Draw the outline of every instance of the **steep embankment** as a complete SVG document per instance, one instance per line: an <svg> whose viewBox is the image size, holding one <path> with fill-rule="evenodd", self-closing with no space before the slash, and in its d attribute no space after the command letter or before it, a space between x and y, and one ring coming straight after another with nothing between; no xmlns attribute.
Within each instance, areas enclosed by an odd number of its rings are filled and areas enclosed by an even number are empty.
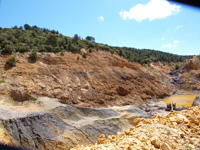
<svg viewBox="0 0 200 150"><path fill-rule="evenodd" d="M125 149L132 150L139 149L137 150L144 149L142 150L157 149L167 150L176 149L199 149L200 147L200 106L197 107L193 107L187 110L179 112L173 112L165 116L155 116L150 119L136 119L133 121L134 127L131 128L121 133L119 133L115 136L110 136L106 139L104 135L101 135L95 145L91 145L87 147L82 146L78 146L72 150L98 150L105 149L114 150Z"/></svg>
<svg viewBox="0 0 200 150"><path fill-rule="evenodd" d="M177 84L179 89L183 89L188 91L190 90L194 90L199 91L200 89L200 61L198 57L194 57L193 59L189 59L182 63L181 64L179 69L175 71L175 73L178 77Z"/></svg>
<svg viewBox="0 0 200 150"><path fill-rule="evenodd" d="M58 98L62 103L79 105L89 107L101 107L119 105L126 105L130 104L135 105L139 105L147 102L153 98L163 98L171 94L173 87L171 80L168 75L170 71L168 67L158 69L154 66L146 67L136 63L132 63L117 55L106 52L101 51L97 52L88 53L86 58L82 58L80 54L75 54L68 52L64 53L64 56L60 56L60 52L56 54L50 53L39 54L39 59L37 62L33 63L28 62L28 53L24 54L17 54L17 63L16 67L6 70L4 66L8 56L0 56L0 80L2 81L0 84L0 91L1 99L4 99L4 102L8 101L8 96L11 96L16 101L24 101L31 97L33 98L37 98L37 96L45 96L53 98Z"/></svg>
<svg viewBox="0 0 200 150"><path fill-rule="evenodd" d="M60 103L57 99L51 99L42 97L38 99L33 105L33 103L25 106L0 106L0 122L1 126L0 131L0 143L21 147L33 149L46 150L63 150L63 149L67 150L74 147L79 144L83 144L87 145L95 142L101 134L109 135L116 134L132 126L131 122L133 118L144 117L152 117L144 111L134 106L126 106L106 108L91 108L77 107Z"/></svg>

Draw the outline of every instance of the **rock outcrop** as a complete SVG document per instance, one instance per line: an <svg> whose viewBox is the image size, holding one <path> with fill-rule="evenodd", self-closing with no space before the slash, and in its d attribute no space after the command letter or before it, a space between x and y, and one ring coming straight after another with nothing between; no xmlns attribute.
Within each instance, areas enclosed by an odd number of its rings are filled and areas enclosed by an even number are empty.
<svg viewBox="0 0 200 150"><path fill-rule="evenodd" d="M22 107L16 106L16 109L14 106L10 107L6 106L4 107L0 107L0 123L3 129L0 133L1 134L6 136L5 140L0 138L0 143L6 144L6 140L8 145L14 145L20 147L32 149L47 150L52 150L56 149L60 150L73 148L75 146L79 144L83 144L87 145L95 142L101 134L110 135L115 134L131 127L133 123L129 122L134 118L143 117L150 118L148 117L152 117L144 111L134 106L117 107L105 108L91 108L77 107L69 105L62 104L56 99L52 99L43 97L38 99L35 103L35 105L31 104L31 106ZM35 110L31 110L34 106Z"/></svg>
<svg viewBox="0 0 200 150"><path fill-rule="evenodd" d="M179 84L178 88L181 89L188 90L186 91L192 90L196 90L196 91L200 90L200 61L198 57L194 57L193 59L190 59L180 65L180 69L176 70L176 74L177 74L179 81L178 86Z"/></svg>
<svg viewBox="0 0 200 150"><path fill-rule="evenodd" d="M86 147L79 145L71 150L99 150L103 149L116 150L122 149L133 150L139 149L138 150L144 149L142 150L157 149L165 150L180 149L200 149L200 106L196 106L191 108L187 110L184 110L180 112L173 112L165 116L155 116L150 119L138 118L133 120L134 127L129 128L129 129L115 135L111 135L107 138L102 134L97 141L95 145L90 145Z"/></svg>

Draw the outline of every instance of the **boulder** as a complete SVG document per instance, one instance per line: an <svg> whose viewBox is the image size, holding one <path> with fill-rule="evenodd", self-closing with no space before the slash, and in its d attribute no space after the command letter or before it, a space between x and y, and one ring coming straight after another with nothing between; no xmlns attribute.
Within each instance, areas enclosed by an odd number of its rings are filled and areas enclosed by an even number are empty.
<svg viewBox="0 0 200 150"><path fill-rule="evenodd" d="M129 94L130 92L131 91L121 86L119 86L116 90L119 95L121 96L125 96Z"/></svg>
<svg viewBox="0 0 200 150"><path fill-rule="evenodd" d="M14 88L11 92L11 97L12 97L14 101L21 102L28 100L29 100L29 96L30 97L28 93L28 90L27 90L22 87L18 87L20 88Z"/></svg>

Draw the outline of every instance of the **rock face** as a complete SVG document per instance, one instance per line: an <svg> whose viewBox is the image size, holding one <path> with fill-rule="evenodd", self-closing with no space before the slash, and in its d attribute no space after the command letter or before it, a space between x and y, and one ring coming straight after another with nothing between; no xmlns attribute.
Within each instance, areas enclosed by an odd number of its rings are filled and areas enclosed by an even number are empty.
<svg viewBox="0 0 200 150"><path fill-rule="evenodd" d="M53 98L58 98L62 103L76 105L86 107L107 107L112 106L135 105L139 105L147 102L152 98L162 98L169 95L173 88L168 73L170 72L169 68L161 68L154 66L147 67L133 62L129 62L122 57L108 52L98 51L100 52L93 52L88 54L86 59L79 54L75 54L67 52L62 56L59 54L49 53L39 54L39 59L34 63L28 63L28 54L18 55L16 56L17 62L16 66L8 70L3 69L8 56L0 56L1 63L0 64L0 80L2 79L6 82L0 85L0 95L11 96L16 101L23 101L27 99L27 92L31 95L43 96ZM81 58L77 61L77 57Z"/></svg>
<svg viewBox="0 0 200 150"><path fill-rule="evenodd" d="M3 134L7 134L7 138L11 137L9 145L14 145L20 147L33 149L46 150L52 150L56 149L60 150L72 148L79 144L89 145L95 142L101 134L110 135L115 134L131 127L132 123L128 119L132 118L143 117L151 117L147 113L140 109L136 107L124 106L126 107L96 108L87 108L61 104L57 99L52 99L43 97L45 98L39 98L36 102L37 105L43 108L44 111L26 112L20 113L14 111L14 107L10 108L0 108L0 123L2 127L6 133L0 132ZM0 142L6 143L1 138L0 137Z"/></svg>
<svg viewBox="0 0 200 150"><path fill-rule="evenodd" d="M193 59L189 60L188 60L180 66L180 69L176 71L176 75L177 73L179 77L179 82L178 87L179 89L192 90L200 90L200 61L198 57L194 57Z"/></svg>
<svg viewBox="0 0 200 150"><path fill-rule="evenodd" d="M141 149L146 149L144 150L153 149L169 150L176 149L199 149L200 147L200 106L196 106L184 111L178 112L173 112L165 116L155 116L150 119L138 118L133 121L134 126L123 132L119 133L115 136L115 135L108 136L108 138L105 138L105 135L101 135L97 141L95 145L91 145L86 147L79 145L71 150L95 150L106 149L113 150L126 149L130 150Z"/></svg>
<svg viewBox="0 0 200 150"><path fill-rule="evenodd" d="M43 112L45 113L36 113L28 115L20 116L16 118L3 119L2 118L1 123L15 141L15 144L20 147L30 148L35 149L49 149L49 147L54 145L51 145L49 140L57 137L64 132L65 129L71 130L75 128L68 126L62 121L58 118L51 114L47 113Z"/></svg>

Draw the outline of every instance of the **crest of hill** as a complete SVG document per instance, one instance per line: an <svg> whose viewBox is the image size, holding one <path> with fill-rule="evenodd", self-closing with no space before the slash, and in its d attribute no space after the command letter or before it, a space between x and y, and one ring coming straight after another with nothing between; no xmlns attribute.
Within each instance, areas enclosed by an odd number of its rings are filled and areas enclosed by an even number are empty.
<svg viewBox="0 0 200 150"><path fill-rule="evenodd" d="M11 29L5 28L0 28L0 50L1 54L11 54L17 52L23 53L28 51L35 50L39 52L65 52L63 51L79 52L83 48L91 52L100 50L109 51L112 53L115 53L131 61L137 62L141 64L148 64L151 62L159 62L157 61L166 62L178 62L182 61L188 57L180 56L159 51L152 50L146 49L141 49L141 50L134 48L121 47L117 47L109 46L105 44L95 43L95 38L88 35L85 39L81 39L76 33L73 38L64 36L57 31L44 28L40 28L36 26L31 26L25 23L24 27L20 26L20 27L15 26Z"/></svg>

